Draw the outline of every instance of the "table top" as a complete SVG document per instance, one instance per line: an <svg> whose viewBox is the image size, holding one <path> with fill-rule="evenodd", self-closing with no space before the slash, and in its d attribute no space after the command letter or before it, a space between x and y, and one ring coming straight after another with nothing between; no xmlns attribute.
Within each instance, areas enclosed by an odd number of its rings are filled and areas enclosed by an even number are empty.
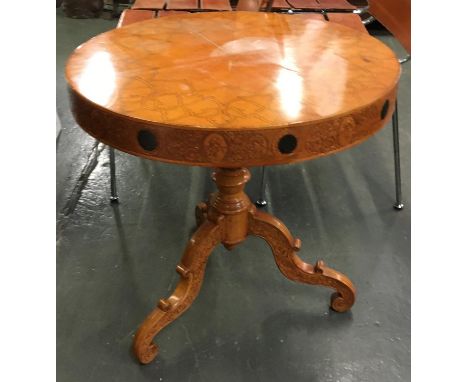
<svg viewBox="0 0 468 382"><path fill-rule="evenodd" d="M78 123L89 133L105 143L132 154L170 162L219 167L235 167L285 163L312 158L338 151L362 141L383 126L390 117L393 109L400 68L394 53L375 38L334 23L309 19L305 16L252 12L211 12L166 17L137 23L101 34L77 48L67 63L66 75L70 88L72 110Z"/></svg>

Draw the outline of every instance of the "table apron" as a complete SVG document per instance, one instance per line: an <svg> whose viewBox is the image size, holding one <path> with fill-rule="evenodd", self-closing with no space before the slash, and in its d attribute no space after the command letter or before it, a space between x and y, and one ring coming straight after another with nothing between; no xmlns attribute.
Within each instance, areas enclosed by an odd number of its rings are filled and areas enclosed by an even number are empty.
<svg viewBox="0 0 468 382"><path fill-rule="evenodd" d="M231 168L283 164L307 160L331 154L346 149L363 141L383 127L391 118L395 105L397 85L385 95L371 104L342 115L309 123L273 128L241 130L216 128L212 131L208 128L193 128L181 126L170 126L149 122L118 114L97 106L71 89L70 96L73 114L77 122L84 130L97 139L110 146L133 155L166 162L200 166ZM281 145L287 139L289 143L287 147L282 149Z"/></svg>

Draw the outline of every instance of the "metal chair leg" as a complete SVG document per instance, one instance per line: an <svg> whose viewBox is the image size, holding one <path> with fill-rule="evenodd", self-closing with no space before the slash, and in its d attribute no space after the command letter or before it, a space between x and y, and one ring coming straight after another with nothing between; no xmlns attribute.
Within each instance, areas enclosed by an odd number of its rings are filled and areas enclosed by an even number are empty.
<svg viewBox="0 0 468 382"><path fill-rule="evenodd" d="M266 175L266 169L264 165L262 168L261 187L260 191L260 195L256 202L255 203L259 208L263 207L267 205L267 201L265 197L265 191L266 185L265 181Z"/></svg>
<svg viewBox="0 0 468 382"><path fill-rule="evenodd" d="M394 206L395 210L401 210L405 207L402 200L401 181L400 152L399 149L399 132L398 111L397 102L396 100L395 110L392 116L393 141L394 155L395 176L395 180L396 200ZM266 170L265 165L262 169L261 186L260 191L260 195L255 204L259 207L263 207L267 205L267 202L265 197L266 179Z"/></svg>
<svg viewBox="0 0 468 382"><path fill-rule="evenodd" d="M362 21L363 25L368 25L375 21L375 19L371 14L369 17L363 20Z"/></svg>
<svg viewBox="0 0 468 382"><path fill-rule="evenodd" d="M393 207L398 210L402 210L404 206L402 201L401 182L400 154L399 147L399 129L398 114L397 99L395 105L395 110L392 117L393 140L394 156L395 179L396 201Z"/></svg>
<svg viewBox="0 0 468 382"><path fill-rule="evenodd" d="M119 198L117 193L116 180L115 161L115 157L114 148L110 147L109 148L109 154L110 172L110 176L111 194L110 199L111 203L117 203L119 202Z"/></svg>
<svg viewBox="0 0 468 382"><path fill-rule="evenodd" d="M400 64L402 64L410 60L412 58L410 57L412 56L408 55L403 58L399 58L398 60Z"/></svg>

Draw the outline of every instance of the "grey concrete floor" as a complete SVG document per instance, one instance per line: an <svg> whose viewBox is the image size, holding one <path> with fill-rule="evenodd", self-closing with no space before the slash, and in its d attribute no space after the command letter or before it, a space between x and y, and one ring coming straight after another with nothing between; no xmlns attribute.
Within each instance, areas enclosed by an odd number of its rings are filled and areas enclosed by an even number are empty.
<svg viewBox="0 0 468 382"><path fill-rule="evenodd" d="M268 173L268 211L282 219L294 235L302 240L301 258L311 263L321 257L330 266L348 275L358 288L357 300L351 312L342 314L328 310L330 290L290 282L278 271L268 247L261 239L251 238L231 252L219 246L210 259L201 293L191 308L156 338L161 351L154 363L140 366L131 353L131 344L136 328L159 299L170 294L179 279L175 269L195 222L194 207L214 189L209 178L210 169L171 165L142 159L117 152L117 169L120 205L109 204L109 166L106 148L92 139L78 127L70 114L63 71L66 58L76 46L97 34L114 27L116 21L67 19L59 10L57 16L57 110L63 127L57 145L57 378L61 382L88 381L353 381L390 382L410 380L410 62L404 65L399 94L403 188L406 209L397 213L392 207L394 191L392 137L390 125L364 143L348 151L316 160L293 165L270 167ZM252 178L246 192L255 198L259 184L259 169L252 169ZM378 36L402 57L403 51L391 36Z"/></svg>

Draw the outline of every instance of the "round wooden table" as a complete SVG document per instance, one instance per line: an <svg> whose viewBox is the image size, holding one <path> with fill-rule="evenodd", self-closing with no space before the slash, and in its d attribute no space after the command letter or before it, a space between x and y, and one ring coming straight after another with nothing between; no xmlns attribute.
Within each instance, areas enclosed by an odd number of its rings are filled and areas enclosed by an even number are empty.
<svg viewBox="0 0 468 382"><path fill-rule="evenodd" d="M297 255L301 244L277 218L256 209L243 190L250 177L247 167L289 163L323 156L348 148L366 139L385 125L393 112L400 67L392 51L376 39L343 26L324 21L310 20L303 16L244 12L212 12L168 17L142 22L101 34L77 48L67 63L66 75L70 88L72 111L79 125L96 139L125 152L146 158L181 164L214 167L213 179L219 189L207 203L199 203L196 212L198 229L190 240L177 270L180 275L180 282L171 296L161 300L137 331L134 342L134 352L142 363L149 363L157 354L157 347L153 342L154 336L189 307L200 290L208 257L219 243L230 249L244 241L248 235L256 235L268 241L280 271L291 280L330 287L335 290L330 306L339 313L350 309L355 299L355 289L349 278L318 261L314 266L303 262Z"/></svg>

